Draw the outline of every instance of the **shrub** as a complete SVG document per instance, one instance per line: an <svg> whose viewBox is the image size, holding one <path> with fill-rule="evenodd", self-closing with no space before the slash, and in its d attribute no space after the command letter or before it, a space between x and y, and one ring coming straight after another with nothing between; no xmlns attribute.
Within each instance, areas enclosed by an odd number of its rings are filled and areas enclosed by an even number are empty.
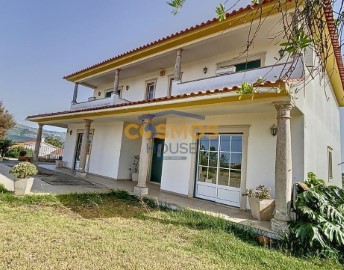
<svg viewBox="0 0 344 270"><path fill-rule="evenodd" d="M33 150L22 146L14 146L16 147L12 147L7 153L6 156L9 157L14 158L18 158L20 156L20 152L26 152L27 157L28 156L32 156L31 157L33 156Z"/></svg>
<svg viewBox="0 0 344 270"><path fill-rule="evenodd" d="M132 166L131 171L133 173L138 173L139 171L139 161L140 157L139 155L135 155L133 158Z"/></svg>
<svg viewBox="0 0 344 270"><path fill-rule="evenodd" d="M343 252L344 248L344 190L334 186L326 186L323 180L317 179L314 173L308 173L308 179L304 182L309 188L297 196L294 212L296 213L296 219L290 223L290 239L294 249L296 247L296 252L311 255L319 255L323 257L333 257L337 259L344 260Z"/></svg>
<svg viewBox="0 0 344 270"><path fill-rule="evenodd" d="M256 198L260 200L267 199L271 199L271 197L270 193L271 189L264 186L264 185L260 185L253 189L246 189L246 192L241 195L243 196L252 197Z"/></svg>
<svg viewBox="0 0 344 270"><path fill-rule="evenodd" d="M9 172L15 176L18 179L28 178L28 177L36 175L38 172L36 166L28 162L21 162L13 167Z"/></svg>
<svg viewBox="0 0 344 270"><path fill-rule="evenodd" d="M11 147L12 144L13 146L13 141L8 139L0 139L0 157L4 157L7 152L8 152L10 147Z"/></svg>

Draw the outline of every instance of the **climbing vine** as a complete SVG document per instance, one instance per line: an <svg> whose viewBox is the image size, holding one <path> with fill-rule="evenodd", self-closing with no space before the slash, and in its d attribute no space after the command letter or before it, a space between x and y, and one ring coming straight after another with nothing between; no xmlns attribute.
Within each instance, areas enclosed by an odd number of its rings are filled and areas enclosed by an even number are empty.
<svg viewBox="0 0 344 270"><path fill-rule="evenodd" d="M285 53L286 60L290 65L289 69L284 71L285 74L281 74L281 78L288 79L295 65L301 58L295 57L303 53L308 49L315 52L314 63L310 68L311 77L318 75L331 77L336 67L328 67L329 59L334 56L334 48L341 50L343 46L342 38L344 26L344 1L340 0L286 0L270 1L274 4L270 12L263 11L264 0L251 0L251 6L252 11L260 15L258 19L258 26L253 27L253 22L248 22L251 24L248 33L246 47L236 57L247 55L249 51L254 45L255 39L259 36L259 32L265 20L273 10L277 9L280 14L280 22L283 26L283 30L274 36L274 40L279 43L282 53ZM240 0L231 1L227 0L215 7L215 12L219 21L224 21L230 12L243 6L246 1ZM177 14L188 0L172 0L168 3L173 9L173 14ZM253 91L250 86L244 85L240 91L244 93ZM337 38L340 44L332 41ZM278 62L282 59L275 59Z"/></svg>

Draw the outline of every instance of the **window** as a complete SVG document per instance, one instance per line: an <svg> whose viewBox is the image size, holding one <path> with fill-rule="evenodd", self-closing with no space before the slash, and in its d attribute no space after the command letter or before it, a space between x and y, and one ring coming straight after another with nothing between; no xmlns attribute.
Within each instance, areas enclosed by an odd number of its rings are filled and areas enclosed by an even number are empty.
<svg viewBox="0 0 344 270"><path fill-rule="evenodd" d="M157 80L153 80L146 82L146 99L149 100L154 99L155 97L156 81Z"/></svg>
<svg viewBox="0 0 344 270"><path fill-rule="evenodd" d="M236 68L236 72L247 70L253 69L261 67L261 59L258 59L256 60L239 63L234 65Z"/></svg>
<svg viewBox="0 0 344 270"><path fill-rule="evenodd" d="M262 53L254 55L244 58L233 61L225 61L218 63L217 64L217 75L221 75L230 73L237 72L259 68L263 66L264 66L265 53ZM232 70L234 69L235 71Z"/></svg>
<svg viewBox="0 0 344 270"><path fill-rule="evenodd" d="M110 91L105 92L105 98L110 98L113 92L112 90Z"/></svg>
<svg viewBox="0 0 344 270"><path fill-rule="evenodd" d="M171 96L172 92L172 88L174 79L174 75L171 75L168 77L169 83L168 96Z"/></svg>
<svg viewBox="0 0 344 270"><path fill-rule="evenodd" d="M243 138L243 134L221 134L217 136L212 136L210 135L202 137L199 142L199 156L198 160L199 172L198 181L236 188L240 188L241 184L242 152Z"/></svg>
<svg viewBox="0 0 344 270"><path fill-rule="evenodd" d="M328 149L328 181L331 181L333 178L333 149L330 147L326 148Z"/></svg>
<svg viewBox="0 0 344 270"><path fill-rule="evenodd" d="M123 86L119 86L117 90L117 93L119 97L122 97L122 94Z"/></svg>

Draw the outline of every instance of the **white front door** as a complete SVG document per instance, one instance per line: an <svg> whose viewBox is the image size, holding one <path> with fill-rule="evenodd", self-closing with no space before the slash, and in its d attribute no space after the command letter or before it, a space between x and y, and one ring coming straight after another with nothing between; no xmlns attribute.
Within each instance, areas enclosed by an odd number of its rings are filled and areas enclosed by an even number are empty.
<svg viewBox="0 0 344 270"><path fill-rule="evenodd" d="M225 204L233 206L240 207L240 201L241 195L240 188L242 180L241 168L242 162L243 136L242 134L221 134L214 136L215 135L204 136L199 140L198 147L197 175L195 196L200 198Z"/></svg>

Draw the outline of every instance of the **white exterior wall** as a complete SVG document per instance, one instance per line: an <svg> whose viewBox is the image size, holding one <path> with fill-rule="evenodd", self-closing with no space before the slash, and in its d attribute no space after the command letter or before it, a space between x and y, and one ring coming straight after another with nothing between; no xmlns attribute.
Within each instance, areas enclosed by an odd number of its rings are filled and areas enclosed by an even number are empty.
<svg viewBox="0 0 344 270"><path fill-rule="evenodd" d="M246 61L246 55L241 56L243 57L235 58L242 53L242 48L238 48L237 52L232 50L226 53L222 54L218 54L208 58L204 58L199 60L199 61L188 63L183 62L183 57L182 60L182 70L183 74L182 81L184 82L192 80L196 80L209 77L216 76L217 64L221 62L228 61L234 64L240 63ZM250 49L250 54L248 58L252 57L252 60L259 58L262 58L262 66L267 66L276 64L276 60L275 57L279 58L278 53L281 47L274 45L264 46L266 47L258 46ZM208 68L207 74L202 73L205 66ZM183 52L185 55L188 52ZM236 58L235 60L232 59Z"/></svg>
<svg viewBox="0 0 344 270"><path fill-rule="evenodd" d="M162 97L168 95L169 85L169 80L168 82L169 75L172 75L174 71L172 67L167 69L166 68L166 73L164 76L160 76L160 69L155 72L149 73L124 80L120 80L119 86L123 86L121 97L126 100L132 101L143 100L145 99L146 91L146 82L152 80L156 80L157 82L156 88L155 97ZM98 88L94 90L94 95L97 99L104 98L106 92L114 89L113 84L108 84ZM126 86L130 86L128 90L126 90ZM102 92L100 96L98 96L98 92Z"/></svg>
<svg viewBox="0 0 344 270"><path fill-rule="evenodd" d="M91 153L88 162L88 172L91 173L117 179L119 167L119 160L121 149L123 122L114 122L92 122L91 126L91 130L93 133L93 140L91 148ZM73 168L74 157L78 131L82 131L84 127L81 123L77 125L69 125L66 139L63 159L65 167ZM72 130L72 135L68 135L70 130Z"/></svg>
<svg viewBox="0 0 344 270"><path fill-rule="evenodd" d="M131 170L134 156L140 154L140 152L142 140L140 137L136 139L129 139L126 135L123 127L122 142L120 154L119 164L118 179L131 179Z"/></svg>
<svg viewBox="0 0 344 270"><path fill-rule="evenodd" d="M77 137L77 129L83 129L82 125L68 125L68 129L67 130L65 144L64 143L63 162L65 167L72 169L74 165L73 163L74 161L75 150ZM70 131L72 131L72 133L70 136Z"/></svg>
<svg viewBox="0 0 344 270"><path fill-rule="evenodd" d="M121 148L123 122L110 122L102 123L92 122L91 127L94 131L92 147L89 163L89 173L91 173L113 178L117 179L118 172L119 166L119 160Z"/></svg>
<svg viewBox="0 0 344 270"><path fill-rule="evenodd" d="M293 181L294 183L299 182L304 180L306 175L305 166L304 161L305 163L304 143L305 145L304 128L304 116L302 115L298 115L292 114L291 123L291 133L292 153L292 157L293 177Z"/></svg>
<svg viewBox="0 0 344 270"><path fill-rule="evenodd" d="M295 100L297 107L304 113L304 126L305 148L304 152L305 160L305 164L304 177L306 177L308 172L314 172L320 178L329 184L334 184L342 187L341 166L337 165L341 163L341 149L340 126L340 113L338 104L331 85L327 77L322 80L320 76L315 76L314 80L309 80L304 84L304 88L295 95ZM329 181L328 174L328 147L333 148L333 180Z"/></svg>
<svg viewBox="0 0 344 270"><path fill-rule="evenodd" d="M262 184L268 187L271 187L273 196L275 188L275 169L276 141L276 137L272 136L270 128L276 121L276 112L271 113L233 114L218 116L207 116L205 121L197 121L189 119L167 119L167 131L168 133L172 125L180 125L183 123L190 125L216 125L229 127L234 126L249 126L247 162L247 177L246 188L252 188ZM167 152L163 156L183 156L187 160L164 160L162 176L161 189L171 192L182 194L191 197L193 197L196 170L196 153L179 154L172 155ZM299 164L303 164L302 145L303 147L302 126L300 123L301 117L298 121L294 120L295 124L292 124L293 158ZM186 137L182 136L174 139L169 136L165 139L165 144L175 150L178 143L193 144L194 149L196 141L190 135ZM297 179L303 175L303 167L294 166L293 170L293 174Z"/></svg>

